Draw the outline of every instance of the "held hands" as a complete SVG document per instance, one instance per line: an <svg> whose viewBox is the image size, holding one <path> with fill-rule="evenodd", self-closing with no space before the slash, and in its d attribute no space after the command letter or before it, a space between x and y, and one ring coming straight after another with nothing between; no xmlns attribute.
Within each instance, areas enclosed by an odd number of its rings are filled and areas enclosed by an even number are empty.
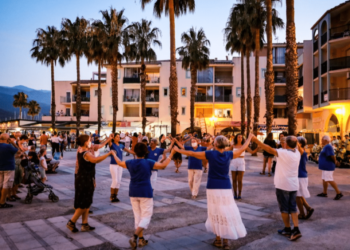
<svg viewBox="0 0 350 250"><path fill-rule="evenodd" d="M174 154L175 152L179 152L179 148L176 146L174 146L172 152L170 153Z"/></svg>

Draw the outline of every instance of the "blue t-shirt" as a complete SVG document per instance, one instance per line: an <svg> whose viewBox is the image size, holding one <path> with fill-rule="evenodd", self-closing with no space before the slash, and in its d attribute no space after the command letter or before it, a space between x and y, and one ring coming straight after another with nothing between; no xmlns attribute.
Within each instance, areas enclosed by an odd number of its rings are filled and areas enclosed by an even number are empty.
<svg viewBox="0 0 350 250"><path fill-rule="evenodd" d="M18 149L13 146L9 144L4 143L0 143L0 171L14 171L15 169L15 154L17 153Z"/></svg>
<svg viewBox="0 0 350 250"><path fill-rule="evenodd" d="M151 172L154 166L155 162L156 161L144 159L133 159L131 160L127 160L126 163L127 168L130 173L130 175L129 196L132 197L153 198L153 192L150 179L152 174Z"/></svg>
<svg viewBox="0 0 350 250"><path fill-rule="evenodd" d="M335 164L330 158L330 157L335 155L333 147L329 144L325 145L327 146L324 146L319 156L319 168L320 170L329 171L334 171L335 169Z"/></svg>
<svg viewBox="0 0 350 250"><path fill-rule="evenodd" d="M163 154L164 153L164 149L160 148L155 148L155 150L152 150L151 147L147 147L148 149L148 153L145 157L145 159L149 159L154 161L157 162L159 158L159 156ZM155 171L159 171L157 170L152 170Z"/></svg>
<svg viewBox="0 0 350 250"><path fill-rule="evenodd" d="M200 160L194 157L189 157L188 160L188 169L196 169L201 170L202 168L202 160ZM207 148L205 147L197 147L196 151L192 146L190 147L185 146L185 150L196 152L201 152L206 151Z"/></svg>
<svg viewBox="0 0 350 250"><path fill-rule="evenodd" d="M307 154L305 151L301 156L299 166L298 174L298 178L307 178L308 176L307 170L306 170Z"/></svg>
<svg viewBox="0 0 350 250"><path fill-rule="evenodd" d="M92 135L94 143L97 142L99 142L99 139L100 135L98 134L93 133L95 134ZM99 138L94 138L97 137Z"/></svg>
<svg viewBox="0 0 350 250"><path fill-rule="evenodd" d="M216 150L212 150L214 151L205 151L205 154L207 159L209 163L209 169L207 185L207 189L231 189L231 184L229 176L230 162L233 158L233 151L226 151L222 153Z"/></svg>
<svg viewBox="0 0 350 250"><path fill-rule="evenodd" d="M112 144L110 148L110 150L115 150L118 158L122 161L123 159L123 149L125 148L124 144L119 144L119 146L113 142L112 143ZM111 159L110 164L112 164L116 165L117 163L112 155L111 154Z"/></svg>

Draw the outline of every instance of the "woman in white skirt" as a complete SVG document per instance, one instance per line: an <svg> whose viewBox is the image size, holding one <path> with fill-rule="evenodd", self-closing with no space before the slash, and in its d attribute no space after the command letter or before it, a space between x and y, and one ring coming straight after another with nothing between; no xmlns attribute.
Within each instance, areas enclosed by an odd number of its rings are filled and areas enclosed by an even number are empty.
<svg viewBox="0 0 350 250"><path fill-rule="evenodd" d="M298 149L300 153L301 157L300 160L298 177L299 183L299 189L297 192L296 202L299 209L300 214L298 216L299 219L309 219L315 210L307 203L306 198L310 198L310 194L308 190L308 174L306 168L307 158L307 154L305 151L305 147L307 142L305 138L300 136L296 139L298 139ZM304 211L304 210L304 206L306 210L306 215Z"/></svg>
<svg viewBox="0 0 350 250"><path fill-rule="evenodd" d="M144 239L143 234L144 229L147 229L153 213L153 192L150 179L152 174L152 169L165 169L167 165L171 162L171 159L175 151L173 150L168 158L161 163L153 161L154 160L145 159L146 154L148 153L147 146L142 143L136 143L134 150L137 158L125 161L121 161L113 150L113 157L119 166L123 168L127 168L130 173L130 179L129 194L135 220L135 230L134 235L130 238L129 242L133 250L134 249L147 245L148 241Z"/></svg>
<svg viewBox="0 0 350 250"><path fill-rule="evenodd" d="M241 198L242 189L243 185L243 178L245 171L245 162L244 158L245 154L244 150L239 157L232 160L230 166L231 173L232 177L233 190L234 194L234 199L240 200ZM230 148L226 149L227 150L233 150L233 153L234 152L240 149L245 142L245 139L244 139L242 134L237 134L234 138L233 143ZM252 154L254 154L259 150L258 146L254 151L247 147L246 151ZM238 193L237 190L237 186L238 188Z"/></svg>
<svg viewBox="0 0 350 250"><path fill-rule="evenodd" d="M207 185L207 198L208 216L205 226L206 224L207 231L213 232L217 237L212 245L229 250L228 239L238 239L246 236L247 232L241 218L239 210L233 198L231 184L229 176L230 166L230 161L234 158L239 157L247 148L252 137L251 134L244 145L238 151L224 151L228 144L228 139L223 136L216 136L214 143L214 151L197 152L175 149L179 153L202 160L208 160L209 164L209 169Z"/></svg>

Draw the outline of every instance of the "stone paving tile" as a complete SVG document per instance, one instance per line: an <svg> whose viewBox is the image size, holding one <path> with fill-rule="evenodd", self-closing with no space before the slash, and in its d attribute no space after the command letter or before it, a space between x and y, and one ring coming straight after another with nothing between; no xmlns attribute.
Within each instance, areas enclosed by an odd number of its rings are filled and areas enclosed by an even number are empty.
<svg viewBox="0 0 350 250"><path fill-rule="evenodd" d="M129 238L131 237L128 237L120 233L116 232L115 233L115 240L113 241L111 241L111 243L118 247L127 248L129 248L130 247L129 242Z"/></svg>
<svg viewBox="0 0 350 250"><path fill-rule="evenodd" d="M8 229L12 229L21 228L22 227L22 223L21 222L17 222L15 223L10 223L3 225Z"/></svg>
<svg viewBox="0 0 350 250"><path fill-rule="evenodd" d="M267 216L271 214L269 213L263 212L250 209L248 209L245 207L239 207L239 211L242 212L253 215L258 216Z"/></svg>
<svg viewBox="0 0 350 250"><path fill-rule="evenodd" d="M256 216L250 214L242 213L242 212L240 213L242 218L244 219L257 221L261 221L270 222L274 220L269 219Z"/></svg>
<svg viewBox="0 0 350 250"><path fill-rule="evenodd" d="M81 239L76 240L81 243L84 247L89 247L99 245L104 243L100 240L96 238L92 237L91 238L91 234L89 238Z"/></svg>
<svg viewBox="0 0 350 250"><path fill-rule="evenodd" d="M0 246L1 250L11 250L11 249L7 244L5 240L0 236Z"/></svg>
<svg viewBox="0 0 350 250"><path fill-rule="evenodd" d="M113 206L121 208L125 210L132 210L132 206L124 203L119 202L117 203L112 204Z"/></svg>
<svg viewBox="0 0 350 250"><path fill-rule="evenodd" d="M259 210L264 208L262 207L253 205L242 202L236 202L237 206L239 207L243 207L254 210Z"/></svg>
<svg viewBox="0 0 350 250"><path fill-rule="evenodd" d="M28 232L22 225L21 228L9 229L6 228L6 225L7 224L3 225L4 231L5 231L7 235L11 236L12 235L19 235L28 233Z"/></svg>
<svg viewBox="0 0 350 250"><path fill-rule="evenodd" d="M154 206L157 207L167 206L169 204L167 204L154 200L153 203L154 201Z"/></svg>
<svg viewBox="0 0 350 250"><path fill-rule="evenodd" d="M79 247L75 246L73 243L69 242L67 243L59 244L51 246L53 250L72 250L79 249Z"/></svg>
<svg viewBox="0 0 350 250"><path fill-rule="evenodd" d="M15 243L16 247L20 250L24 250L35 249L43 246L38 242L38 241L33 238L33 240L28 240L24 242L21 242Z"/></svg>

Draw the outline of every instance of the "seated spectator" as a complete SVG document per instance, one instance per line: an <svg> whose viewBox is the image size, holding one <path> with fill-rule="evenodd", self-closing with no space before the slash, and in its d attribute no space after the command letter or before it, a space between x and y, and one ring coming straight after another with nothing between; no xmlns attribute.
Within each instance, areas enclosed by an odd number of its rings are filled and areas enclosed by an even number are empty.
<svg viewBox="0 0 350 250"><path fill-rule="evenodd" d="M35 164L35 165L39 165L39 158L36 151L34 147L31 147L30 152L29 150L28 156L29 160Z"/></svg>
<svg viewBox="0 0 350 250"><path fill-rule="evenodd" d="M54 171L58 168L60 161L58 160L56 160L51 157L51 158L46 156L48 155L46 154L45 153L44 157L47 163L47 169L48 167L47 173L52 173L54 174L58 172ZM41 149L46 149L46 147L45 146L41 146Z"/></svg>

